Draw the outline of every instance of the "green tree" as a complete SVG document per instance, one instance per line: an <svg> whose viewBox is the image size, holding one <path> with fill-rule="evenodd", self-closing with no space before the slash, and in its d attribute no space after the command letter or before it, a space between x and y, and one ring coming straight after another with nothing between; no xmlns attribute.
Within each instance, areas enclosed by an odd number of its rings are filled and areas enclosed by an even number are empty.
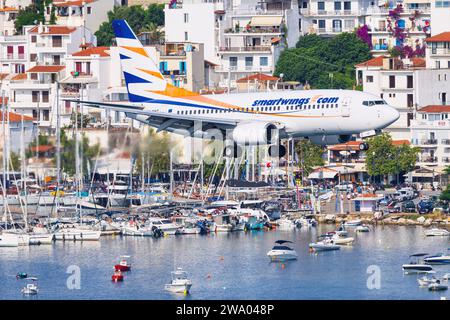
<svg viewBox="0 0 450 320"><path fill-rule="evenodd" d="M448 184L445 190L443 190L440 196L440 199L446 201L450 201L450 184ZM444 172L449 176L450 176L450 166L449 166L445 168Z"/></svg>
<svg viewBox="0 0 450 320"><path fill-rule="evenodd" d="M324 148L321 146L313 144L310 140L300 140L296 142L295 149L298 155L300 163L299 167L302 171L305 177L309 175L313 171L313 167L318 166L324 166L325 162L322 156L324 152Z"/></svg>
<svg viewBox="0 0 450 320"><path fill-rule="evenodd" d="M404 144L398 146L394 146L390 133L385 132L382 134L368 139L369 148L366 153L366 159L365 163L368 174L372 176L382 176L385 178L390 174L397 174L409 172L413 169L416 163L418 154L420 150L416 147L411 147L410 145Z"/></svg>
<svg viewBox="0 0 450 320"><path fill-rule="evenodd" d="M17 34L21 34L23 26L30 25L34 25L40 22L41 20L41 16L36 5L32 4L22 9L20 9L14 22L15 29Z"/></svg>
<svg viewBox="0 0 450 320"><path fill-rule="evenodd" d="M99 30L94 33L97 37L97 42L99 46L110 46L112 43L112 39L115 38L114 32L112 26L112 21L116 19L122 19L126 20L134 32L137 34L145 27L151 24L154 24L160 26L164 24L164 4L150 4L146 10L141 6L116 6L113 10L108 12L108 20L100 25Z"/></svg>
<svg viewBox="0 0 450 320"><path fill-rule="evenodd" d="M313 88L332 88L351 89L355 84L355 74L354 65L371 58L370 50L367 45L353 33L342 33L335 37L331 38L323 38L313 34L304 36L300 38L295 48L287 49L282 52L278 60L274 74L278 76L283 72L285 80L298 81L302 83L308 82Z"/></svg>

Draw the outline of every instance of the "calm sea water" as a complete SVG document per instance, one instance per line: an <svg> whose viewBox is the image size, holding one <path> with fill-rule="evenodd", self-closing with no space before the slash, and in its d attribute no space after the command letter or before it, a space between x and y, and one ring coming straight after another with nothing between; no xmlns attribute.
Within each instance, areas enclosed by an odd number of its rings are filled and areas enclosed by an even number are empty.
<svg viewBox="0 0 450 320"><path fill-rule="evenodd" d="M422 227L375 227L371 232L355 235L356 241L353 247L344 247L338 251L311 254L308 250L308 243L324 232L332 230L334 226L324 225L316 228L297 230L293 232L278 231L219 234L165 237L160 239L129 237L104 237L98 242L58 242L50 246L35 246L15 248L0 248L0 299L225 299L440 299L442 295L450 298L449 292L434 293L418 287L415 275L403 275L401 265L408 260L408 254L420 252L436 253L446 251L450 246L447 237L424 237ZM170 294L164 291L164 284L170 282L170 271L177 267L182 267L189 272L193 283L191 294L187 296ZM283 264L269 262L266 253L277 239L294 240L294 247L300 259ZM17 272L25 272L39 278L40 295L30 298L24 298L20 292L25 282L14 277ZM125 274L124 283L112 283L111 278L113 267L119 256L124 254L131 255L132 271ZM68 290L66 283L68 277L67 268L72 265L79 266L81 275L80 282L81 289ZM369 290L367 286L367 268L373 264L380 268L381 288ZM439 274L450 271L450 266L435 267Z"/></svg>

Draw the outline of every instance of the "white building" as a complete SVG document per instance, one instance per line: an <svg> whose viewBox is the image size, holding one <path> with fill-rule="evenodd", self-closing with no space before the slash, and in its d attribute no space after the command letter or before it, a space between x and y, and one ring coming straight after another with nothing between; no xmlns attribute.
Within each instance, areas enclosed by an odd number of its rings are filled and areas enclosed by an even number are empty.
<svg viewBox="0 0 450 320"><path fill-rule="evenodd" d="M324 0L315 0L303 1L299 0L299 5L302 16L302 22L301 29L304 34L313 33L320 35L329 36L338 34L342 32L351 32L359 26L364 24L367 9L373 1L371 0L350 0L346 1Z"/></svg>
<svg viewBox="0 0 450 320"><path fill-rule="evenodd" d="M431 10L432 28L431 33L433 36L446 31L450 31L450 2L446 0L431 0Z"/></svg>
<svg viewBox="0 0 450 320"><path fill-rule="evenodd" d="M64 1L53 1L47 8L45 17L49 22L53 5L55 8L56 24L65 26L74 27L84 26L93 32L93 33L97 31L102 23L108 20L108 11L112 11L115 6L120 6L122 1L114 0L71 0L67 1L63 0Z"/></svg>
<svg viewBox="0 0 450 320"><path fill-rule="evenodd" d="M13 74L24 73L26 68L27 60L27 40L26 36L22 35L13 35L9 36L0 36L0 69L1 73L9 74Z"/></svg>

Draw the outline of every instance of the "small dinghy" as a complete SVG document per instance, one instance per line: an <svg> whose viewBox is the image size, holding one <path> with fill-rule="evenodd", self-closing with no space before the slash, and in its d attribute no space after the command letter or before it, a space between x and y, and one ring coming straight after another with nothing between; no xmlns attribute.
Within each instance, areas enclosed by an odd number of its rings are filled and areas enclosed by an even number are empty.
<svg viewBox="0 0 450 320"><path fill-rule="evenodd" d="M354 227L358 226L362 224L362 221L359 219L354 219L356 220L352 220L346 221L343 225L346 227Z"/></svg>
<svg viewBox="0 0 450 320"><path fill-rule="evenodd" d="M131 268L131 263L129 263L127 259L131 257L129 256L124 255L120 257L120 259L119 263L114 266L114 267L116 271L122 271L120 272L129 271Z"/></svg>
<svg viewBox="0 0 450 320"><path fill-rule="evenodd" d="M444 274L442 278L444 282L445 281L449 281L450 279L450 273L445 273L447 274Z"/></svg>
<svg viewBox="0 0 450 320"><path fill-rule="evenodd" d="M172 280L170 284L166 284L165 286L165 290L174 293L181 293L188 294L192 285L192 281L187 277L188 275L186 271L182 270L182 268L177 268L177 270L171 272L172 278Z"/></svg>
<svg viewBox="0 0 450 320"><path fill-rule="evenodd" d="M316 242L317 243L311 243L309 244L310 250L317 251L327 251L340 250L340 246L334 243L334 241L330 239L324 239L324 240Z"/></svg>
<svg viewBox="0 0 450 320"><path fill-rule="evenodd" d="M448 286L443 284L441 284L440 280L436 280L436 281L432 283L428 286L428 290L431 291L444 291L448 289Z"/></svg>
<svg viewBox="0 0 450 320"><path fill-rule="evenodd" d="M433 228L426 231L425 232L425 236L449 236L450 234L450 232L447 230L445 229Z"/></svg>
<svg viewBox="0 0 450 320"><path fill-rule="evenodd" d="M427 276L423 276L425 277L419 278L417 280L420 287L427 287L431 284L437 281L438 279L437 280L434 276L430 278L427 277Z"/></svg>
<svg viewBox="0 0 450 320"><path fill-rule="evenodd" d="M274 242L277 244L267 253L267 256L273 261L281 261L292 260L296 260L298 256L295 250L285 244L289 243L293 243L291 241L283 240L278 240Z"/></svg>
<svg viewBox="0 0 450 320"><path fill-rule="evenodd" d="M115 271L111 278L112 278L113 283L114 282L118 282L123 281L124 278L122 272L120 270L116 270L118 271Z"/></svg>
<svg viewBox="0 0 450 320"><path fill-rule="evenodd" d="M26 284L26 285L21 291L23 295L34 295L38 294L39 290L37 284L37 280L39 279L33 277L27 278L25 279L30 281L32 281Z"/></svg>
<svg viewBox="0 0 450 320"><path fill-rule="evenodd" d="M24 279L28 277L27 273L23 272L18 272L16 275L16 279Z"/></svg>

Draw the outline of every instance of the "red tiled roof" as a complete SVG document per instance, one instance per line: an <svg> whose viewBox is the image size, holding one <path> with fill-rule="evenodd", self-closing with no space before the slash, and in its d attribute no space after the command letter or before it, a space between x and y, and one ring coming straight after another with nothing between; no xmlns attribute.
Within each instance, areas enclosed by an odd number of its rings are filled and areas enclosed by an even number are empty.
<svg viewBox="0 0 450 320"><path fill-rule="evenodd" d="M11 80L15 81L20 80L26 80L27 78L27 74L25 73L22 73L18 74L12 77Z"/></svg>
<svg viewBox="0 0 450 320"><path fill-rule="evenodd" d="M421 58L420 58L414 57L416 58L410 58L410 60L412 63L413 67L426 67L426 63L425 59Z"/></svg>
<svg viewBox="0 0 450 320"><path fill-rule="evenodd" d="M34 146L30 147L30 151L35 152L46 152L54 149L55 147L51 145L40 145L38 146Z"/></svg>
<svg viewBox="0 0 450 320"><path fill-rule="evenodd" d="M355 67L382 67L383 65L383 59L387 57L384 56L380 56L373 58L364 62L355 65Z"/></svg>
<svg viewBox="0 0 450 320"><path fill-rule="evenodd" d="M261 73L257 73L252 75L251 75L237 80L238 83L245 83L249 81L255 81L253 80L264 81L278 81L279 79L280 78Z"/></svg>
<svg viewBox="0 0 450 320"><path fill-rule="evenodd" d="M7 73L0 73L0 80L4 80L8 75Z"/></svg>
<svg viewBox="0 0 450 320"><path fill-rule="evenodd" d="M429 42L450 42L450 31L447 31L428 38L424 41Z"/></svg>
<svg viewBox="0 0 450 320"><path fill-rule="evenodd" d="M450 113L450 105L428 105L418 110L418 112L435 113Z"/></svg>
<svg viewBox="0 0 450 320"><path fill-rule="evenodd" d="M69 34L75 31L77 29L73 27L61 26L43 26L43 32L39 34L47 34L62 35ZM29 30L29 33L38 33L39 26L36 26Z"/></svg>
<svg viewBox="0 0 450 320"><path fill-rule="evenodd" d="M337 151L354 151L359 150L359 146L361 142L362 141L350 141L345 143L333 145L328 147L328 150ZM408 145L411 143L407 140L392 140L392 145L396 146L400 145L404 145L404 144Z"/></svg>
<svg viewBox="0 0 450 320"><path fill-rule="evenodd" d="M73 1L61 2L53 3L55 6L60 7L78 6L81 7L83 4L84 1L86 4L94 2L96 0L75 0L77 1Z"/></svg>
<svg viewBox="0 0 450 320"><path fill-rule="evenodd" d="M106 51L109 51L110 48L108 47L102 46L100 47L91 47L72 54L72 56L84 56L99 55L102 57L107 57L111 55Z"/></svg>
<svg viewBox="0 0 450 320"><path fill-rule="evenodd" d="M12 122L21 122L22 120L22 115L20 114L10 112L9 115L9 121ZM23 119L25 121L33 121L34 119L32 117L26 116L24 114ZM4 120L3 119L3 114L0 110L0 121ZM5 117L5 121L6 121L8 117Z"/></svg>
<svg viewBox="0 0 450 320"><path fill-rule="evenodd" d="M6 12L15 11L19 11L19 9L18 8L10 7L3 7L5 8L1 8L0 11L1 12Z"/></svg>
<svg viewBox="0 0 450 320"><path fill-rule="evenodd" d="M27 71L27 72L36 73L56 73L61 71L66 67L64 66L35 66L28 70Z"/></svg>

